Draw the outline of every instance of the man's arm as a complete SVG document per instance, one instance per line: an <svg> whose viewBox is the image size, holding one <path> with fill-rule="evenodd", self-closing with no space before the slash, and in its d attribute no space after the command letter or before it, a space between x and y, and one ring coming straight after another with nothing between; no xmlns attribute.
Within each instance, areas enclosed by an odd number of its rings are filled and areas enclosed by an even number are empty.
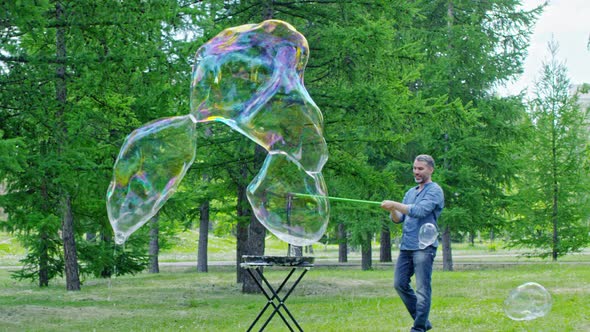
<svg viewBox="0 0 590 332"><path fill-rule="evenodd" d="M386 210L390 211L390 217L395 223L399 223L405 213L406 215L409 211L409 205L404 204L399 202L388 200L386 200L381 203L381 207Z"/></svg>
<svg viewBox="0 0 590 332"><path fill-rule="evenodd" d="M390 212L390 219L395 223L400 223L403 217L403 214L400 212L396 210L394 210Z"/></svg>
<svg viewBox="0 0 590 332"><path fill-rule="evenodd" d="M386 200L381 203L381 207L384 209L391 211L396 210L400 212L402 213L400 214L408 214L409 210L409 205L394 201L388 200Z"/></svg>
<svg viewBox="0 0 590 332"><path fill-rule="evenodd" d="M442 189L437 185L432 185L425 189L424 195L415 203L417 204L408 205L406 215L416 218L422 218L433 212L438 207L442 208L444 205L444 195Z"/></svg>

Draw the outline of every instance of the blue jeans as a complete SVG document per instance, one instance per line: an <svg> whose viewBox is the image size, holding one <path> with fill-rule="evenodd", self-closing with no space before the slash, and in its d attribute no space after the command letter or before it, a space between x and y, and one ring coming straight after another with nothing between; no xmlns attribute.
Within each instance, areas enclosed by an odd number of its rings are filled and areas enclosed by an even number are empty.
<svg viewBox="0 0 590 332"><path fill-rule="evenodd" d="M411 331L422 332L433 328L428 319L431 305L431 279L433 268L433 264L437 248L430 246L422 250L401 250L399 254L395 268L394 281L394 287L414 320L414 324ZM415 274L416 290L411 287L410 280Z"/></svg>

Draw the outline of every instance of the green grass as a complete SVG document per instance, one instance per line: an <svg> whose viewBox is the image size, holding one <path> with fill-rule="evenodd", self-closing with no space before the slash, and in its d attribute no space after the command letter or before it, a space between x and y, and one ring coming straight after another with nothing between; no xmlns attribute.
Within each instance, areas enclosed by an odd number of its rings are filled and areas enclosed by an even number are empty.
<svg viewBox="0 0 590 332"><path fill-rule="evenodd" d="M19 264L19 260L25 256L25 251L23 247L19 244L16 238L10 235L0 231L0 265L9 265L13 266Z"/></svg>
<svg viewBox="0 0 590 332"><path fill-rule="evenodd" d="M259 294L242 294L240 286L235 283L234 267L211 267L210 273L196 273L194 268L167 267L159 274L145 273L106 280L100 279L87 279L80 292L66 292L63 280L54 280L48 288L39 288L34 284L12 280L7 269L0 269L0 331L244 331L267 301ZM435 271L433 278L434 296L431 317L437 331L590 331L590 266L586 264L570 264L550 263L450 272ZM288 307L306 331L408 331L412 322L392 287L392 268L377 268L371 271L361 271L357 268L337 268L315 267L309 272L287 302ZM521 284L530 281L538 282L549 290L554 300L552 311L545 317L523 322L512 321L503 313L502 304L510 290ZM267 268L266 275L276 285L288 271L278 268ZM270 323L266 331L287 331L278 317Z"/></svg>
<svg viewBox="0 0 590 332"><path fill-rule="evenodd" d="M245 331L267 301L261 294L242 294L240 286L235 281L235 239L210 237L209 242L209 262L224 262L225 265L211 264L208 273L197 273L195 266L162 265L160 274L144 273L110 279L85 278L81 292L66 292L63 279L52 280L49 287L40 288L32 282L11 280L10 272L25 252L10 236L0 233L0 292L0 331ZM495 250L489 250L489 244L479 243L473 246L466 244L453 244L455 272L442 272L440 264L442 255L439 249L433 280L434 295L431 316L436 331L590 331L590 254L586 252L561 258L557 263L518 256L521 252L502 249L499 244ZM305 331L409 331L412 321L392 287L393 271L391 264L378 264L378 246L373 251L374 270L360 271L360 252L350 252L349 259L353 264L335 268L323 263L337 261L337 246L314 245L314 254L318 263L306 276L286 303ZM544 285L552 295L554 302L549 315L530 321L519 322L509 319L503 312L503 301L513 288L530 281ZM162 253L160 262L196 262L196 232L188 232L180 235L174 247ZM286 255L287 245L269 236L266 242L266 255ZM264 274L277 285L288 271L280 268L267 268ZM279 318L275 317L265 331L287 331Z"/></svg>

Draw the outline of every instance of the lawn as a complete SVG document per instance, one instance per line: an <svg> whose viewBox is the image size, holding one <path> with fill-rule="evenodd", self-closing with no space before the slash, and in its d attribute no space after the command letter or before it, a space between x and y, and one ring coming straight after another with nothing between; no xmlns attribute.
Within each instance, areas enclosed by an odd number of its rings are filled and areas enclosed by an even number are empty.
<svg viewBox="0 0 590 332"><path fill-rule="evenodd" d="M267 301L261 294L242 294L240 285L235 282L235 268L230 262L236 258L231 245L221 245L213 238L214 251L210 260L226 264L211 264L208 273L197 273L195 266L173 265L174 261L191 261L196 254L187 250L169 251L162 254L169 259L158 274L144 273L110 279L85 279L80 292L66 292L63 279L52 280L49 287L39 288L33 283L11 279L10 272L14 267L6 267L5 257L10 262L21 252L17 250L0 257L3 266L0 270L0 331L245 331ZM438 264L433 277L434 295L431 316L435 331L590 331L590 261L587 254L564 257L563 262L551 262L525 259L503 250L491 252L485 246L456 245L457 267L454 272L443 272ZM409 331L412 322L392 286L393 273L391 264L375 264L374 270L362 271L356 263L337 267L332 264L321 264L334 259L332 246L317 246L314 253L319 263L310 270L287 302L288 307L305 331ZM553 297L553 308L546 316L530 321L513 321L503 313L503 302L511 290L525 282L536 282L546 287ZM281 268L267 268L265 274L274 285L278 283L288 271ZM271 241L267 254L285 255L286 247ZM288 331L277 316L269 325L265 331ZM352 251L351 256L353 262L358 256Z"/></svg>

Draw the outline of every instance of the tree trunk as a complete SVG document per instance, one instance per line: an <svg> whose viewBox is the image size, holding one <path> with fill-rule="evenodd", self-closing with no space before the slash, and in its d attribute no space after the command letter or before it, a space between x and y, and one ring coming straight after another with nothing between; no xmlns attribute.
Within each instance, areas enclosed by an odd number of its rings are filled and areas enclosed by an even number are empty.
<svg viewBox="0 0 590 332"><path fill-rule="evenodd" d="M210 202L206 201L201 204L200 209L199 237L198 248L197 268L197 272L201 272L205 273L208 272L208 262L207 257L208 243L209 221L209 212Z"/></svg>
<svg viewBox="0 0 590 332"><path fill-rule="evenodd" d="M347 239L345 226L343 223L339 223L341 224L338 224L338 233L337 237L338 241L338 249L339 247L338 256L338 262L343 263L348 262L347 254L348 252Z"/></svg>
<svg viewBox="0 0 590 332"><path fill-rule="evenodd" d="M266 228L260 223L256 217L252 213L248 234L248 255L264 256L265 242ZM242 286L242 292L247 293L259 293L260 291L256 283L249 274L245 274Z"/></svg>
<svg viewBox="0 0 590 332"><path fill-rule="evenodd" d="M48 265L49 259L47 241L48 243L48 235L44 230L40 235L41 244L39 262L39 287L47 287L49 283Z"/></svg>
<svg viewBox="0 0 590 332"><path fill-rule="evenodd" d="M238 185L237 210L237 214L238 220L236 228L236 236L237 240L236 245L236 273L237 271L236 279L238 283L242 283L246 275L240 265L241 264L242 256L247 254L248 229L248 225L245 220L248 216L248 209L246 206L247 202L246 195L246 189L245 185Z"/></svg>
<svg viewBox="0 0 590 332"><path fill-rule="evenodd" d="M263 256L265 249L265 243L266 229L255 216L251 209L251 207L248 203L247 207L249 212L250 221L248 229L247 250L247 254L250 255ZM247 293L257 293L261 292L256 283L249 274L244 274L242 286L242 292ZM255 149L255 163L257 166L261 165L265 155L266 155L266 151L261 146L257 145Z"/></svg>
<svg viewBox="0 0 590 332"><path fill-rule="evenodd" d="M372 240L372 236L368 233L366 239L361 245L361 261L362 269L363 271L372 269L372 248L371 244Z"/></svg>
<svg viewBox="0 0 590 332"><path fill-rule="evenodd" d="M392 262L392 255L391 251L392 247L391 242L391 235L388 223L384 223L381 231L380 242L380 262Z"/></svg>
<svg viewBox="0 0 590 332"><path fill-rule="evenodd" d="M48 233L43 229L40 234L41 247L39 254L39 287L47 287L49 283L49 260L48 245L49 237ZM46 181L48 180L44 178L41 185L41 193L43 197L43 211L49 211L48 205L48 197L47 186Z"/></svg>
<svg viewBox="0 0 590 332"><path fill-rule="evenodd" d="M80 290L80 281L78 273L78 267L75 238L70 194L65 190L61 190L62 220L62 233L64 252L66 283L67 290ZM57 141L60 145L57 149L62 149L61 145L65 144L67 135L67 126L64 119L66 109L67 99L66 70L65 61L67 57L66 48L66 35L64 27L56 28L56 57L59 63L56 68L56 74L57 78L55 83L56 95L56 99L59 105L56 114L56 120L60 129L56 134L58 138ZM61 3L57 1L56 6L56 21L60 23L64 16L64 9Z"/></svg>
<svg viewBox="0 0 590 332"><path fill-rule="evenodd" d="M203 202L199 208L200 213L199 224L199 232L197 264L197 272L202 273L208 273L208 237L210 222L210 201L208 200ZM212 136L212 131L211 127L205 127L204 134L207 138ZM203 174L201 179L205 182L210 182L210 178L208 174ZM239 258L237 261L239 266L240 261Z"/></svg>
<svg viewBox="0 0 590 332"><path fill-rule="evenodd" d="M150 223L150 230L149 235L150 239L149 246L149 255L150 259L149 268L149 273L159 273L159 229L159 214L157 214L151 218Z"/></svg>
<svg viewBox="0 0 590 332"><path fill-rule="evenodd" d="M241 267L242 256L248 254L247 248L248 236L248 223L250 219L251 208L249 205L247 198L247 188L248 168L246 163L241 163L239 171L240 176L237 180L237 197L236 212L237 216L236 237L236 279L238 283L242 283L246 275L245 271Z"/></svg>
<svg viewBox="0 0 590 332"><path fill-rule="evenodd" d="M115 251L113 254L113 259L112 264L104 264L102 269L99 275L103 278L111 278L116 272L116 266L118 258L117 249L115 246ZM104 243L111 243L113 242L112 238L109 234L105 232L101 232L100 234L99 232L100 241Z"/></svg>
<svg viewBox="0 0 590 332"><path fill-rule="evenodd" d="M557 261L559 249L558 248L558 239L559 241L558 232L558 191L558 173L557 166L558 168L557 153L557 136L556 129L557 128L553 127L552 134L552 167L553 187L552 222L553 231L552 234L552 260ZM555 124L555 120L551 123Z"/></svg>
<svg viewBox="0 0 590 332"><path fill-rule="evenodd" d="M76 291L80 290L80 281L78 271L78 267L76 247L73 226L73 220L70 197L66 194L62 205L63 211L63 219L62 228L63 240L66 281L66 287L68 291Z"/></svg>
<svg viewBox="0 0 590 332"><path fill-rule="evenodd" d="M443 271L452 271L453 269L451 245L451 235L450 226L446 224L442 236L443 258ZM451 41L453 35L454 13L454 6L452 1L447 1L447 27L449 40L447 46L449 54L452 54L453 48ZM449 97L453 95L453 86L454 80L452 79L453 75L453 68L449 65L447 74L448 86L448 95ZM444 150L447 154L450 146L449 139L449 133L444 134L445 145ZM446 170L450 170L450 161L445 157L443 162L443 166Z"/></svg>
<svg viewBox="0 0 590 332"><path fill-rule="evenodd" d="M443 259L443 271L453 271L452 251L451 248L451 235L450 226L446 225L442 234Z"/></svg>

